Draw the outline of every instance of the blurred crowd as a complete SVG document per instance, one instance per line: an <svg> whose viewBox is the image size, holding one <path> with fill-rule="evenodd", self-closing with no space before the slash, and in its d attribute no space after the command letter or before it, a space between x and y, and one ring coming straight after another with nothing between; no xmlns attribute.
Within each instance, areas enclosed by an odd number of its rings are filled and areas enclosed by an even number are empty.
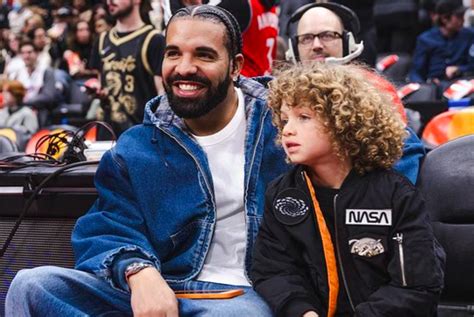
<svg viewBox="0 0 474 317"><path fill-rule="evenodd" d="M114 128L118 134L128 127L141 121L145 100L117 92L115 100L110 98L117 86L109 87L112 80L121 81L119 87L126 90L130 74L114 73L115 77L107 73L107 66L116 67L99 51L93 53L101 44L101 34L107 34L118 53L121 48L112 38L125 38L130 35L122 30L128 13L119 9L125 0L3 0L0 12L0 66L2 94L0 94L0 128L11 128L20 133L31 135L41 128L57 124L70 124L78 126L95 119L107 121L121 120ZM471 47L474 37L471 27L474 22L473 1L451 0L366 0L354 1L336 0L331 2L337 2L354 10L360 21L360 33L355 36L364 41L364 50L359 59L374 68L381 56L393 53L407 55L412 63L411 72L405 77L413 82L428 82L454 78L474 72L474 56L474 51ZM285 62L285 53L288 48L288 39L294 36L296 31L288 21L291 15L302 6L315 1L303 0L263 0L223 1L218 4L235 14L243 32L243 50L246 60L243 75L248 76L270 75L273 68ZM164 34L169 17L180 7L209 2L196 0L152 0L141 8L141 23L152 26L153 32ZM152 79L133 73L135 85L131 86L135 91L145 82L152 80L155 84L150 94L141 94L142 99L164 92L160 83L161 65L153 66L153 61L161 61L164 48L164 39L161 35L150 48L152 61L142 53L139 67L151 72ZM455 39L451 51L438 54L430 45L431 35L427 34L433 27L451 30L456 35L461 32L464 37ZM440 70L438 62L433 69L428 63L433 55L448 64L449 58L468 59L465 66L452 68L445 64ZM129 106L134 102L124 101L125 97L135 99L136 106ZM449 3L439 10L439 1ZM140 42L139 47L150 41L145 39ZM104 116L109 107L109 116ZM123 115L116 117L115 112Z"/></svg>

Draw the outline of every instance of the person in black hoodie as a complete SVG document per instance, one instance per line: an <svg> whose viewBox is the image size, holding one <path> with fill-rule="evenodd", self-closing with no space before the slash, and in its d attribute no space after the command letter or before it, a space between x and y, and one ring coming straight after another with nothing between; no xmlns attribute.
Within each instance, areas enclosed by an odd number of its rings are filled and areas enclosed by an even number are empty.
<svg viewBox="0 0 474 317"><path fill-rule="evenodd" d="M355 65L331 65L317 63L310 65L298 66L285 70L270 83L268 102L273 111L273 120L279 131L279 140L294 168L271 183L267 189L264 216L254 250L251 278L255 289L269 304L277 316L429 316L435 314L438 300L443 284L445 254L433 234L423 200L419 192L405 177L390 168L401 155L403 140L406 136L400 116L395 112L389 96L370 85L364 77L365 69Z"/></svg>

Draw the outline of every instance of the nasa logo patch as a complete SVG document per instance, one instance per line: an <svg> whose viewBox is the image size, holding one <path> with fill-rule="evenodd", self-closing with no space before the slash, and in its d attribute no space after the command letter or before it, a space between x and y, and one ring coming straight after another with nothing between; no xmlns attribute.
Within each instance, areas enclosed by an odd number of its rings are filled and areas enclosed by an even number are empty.
<svg viewBox="0 0 474 317"><path fill-rule="evenodd" d="M287 189L278 194L273 204L274 214L277 219L284 224L289 225L294 225L299 223L303 221L309 213L310 209L308 203L309 200L304 192L298 189Z"/></svg>

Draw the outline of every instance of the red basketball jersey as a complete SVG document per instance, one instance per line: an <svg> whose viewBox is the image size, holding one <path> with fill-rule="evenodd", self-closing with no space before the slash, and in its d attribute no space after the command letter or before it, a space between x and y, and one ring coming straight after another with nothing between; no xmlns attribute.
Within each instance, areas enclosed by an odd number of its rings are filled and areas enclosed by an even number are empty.
<svg viewBox="0 0 474 317"><path fill-rule="evenodd" d="M276 6L266 12L264 7L259 0L250 0L251 4L251 20L250 24L243 34L243 54L245 58L244 66L241 74L248 77L267 75L271 73L272 62L276 55L278 28L278 17L276 13Z"/></svg>

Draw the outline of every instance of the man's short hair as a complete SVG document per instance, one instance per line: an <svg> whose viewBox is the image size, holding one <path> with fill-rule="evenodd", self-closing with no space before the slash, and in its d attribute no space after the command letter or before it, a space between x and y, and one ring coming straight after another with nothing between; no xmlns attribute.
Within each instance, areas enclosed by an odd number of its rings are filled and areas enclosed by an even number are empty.
<svg viewBox="0 0 474 317"><path fill-rule="evenodd" d="M37 46L36 46L32 40L26 37L25 37L21 39L19 45L19 49L21 52L21 48L24 46L32 46L35 52L39 52L39 50Z"/></svg>
<svg viewBox="0 0 474 317"><path fill-rule="evenodd" d="M443 16L459 15L463 15L467 8L462 5L462 3L458 3L457 1L449 0L442 0L437 3L436 8L436 13Z"/></svg>
<svg viewBox="0 0 474 317"><path fill-rule="evenodd" d="M443 0L439 2L436 5L435 11L438 16L437 15L436 23L441 26L445 25L444 19L450 19L451 16L455 15L459 15L463 16L466 9L462 4L463 3L458 3L457 1L447 0Z"/></svg>
<svg viewBox="0 0 474 317"><path fill-rule="evenodd" d="M45 27L41 26L36 28L35 28L28 31L26 35L29 40L33 41L35 37L36 31L42 29L45 31L46 31Z"/></svg>
<svg viewBox="0 0 474 317"><path fill-rule="evenodd" d="M228 11L218 6L208 5L200 5L196 6L190 6L179 9L170 19L168 25L175 19L187 17L195 17L203 20L207 20L219 23L224 25L226 32L224 41L230 57L232 59L238 54L242 53L242 34L238 23L235 17Z"/></svg>

